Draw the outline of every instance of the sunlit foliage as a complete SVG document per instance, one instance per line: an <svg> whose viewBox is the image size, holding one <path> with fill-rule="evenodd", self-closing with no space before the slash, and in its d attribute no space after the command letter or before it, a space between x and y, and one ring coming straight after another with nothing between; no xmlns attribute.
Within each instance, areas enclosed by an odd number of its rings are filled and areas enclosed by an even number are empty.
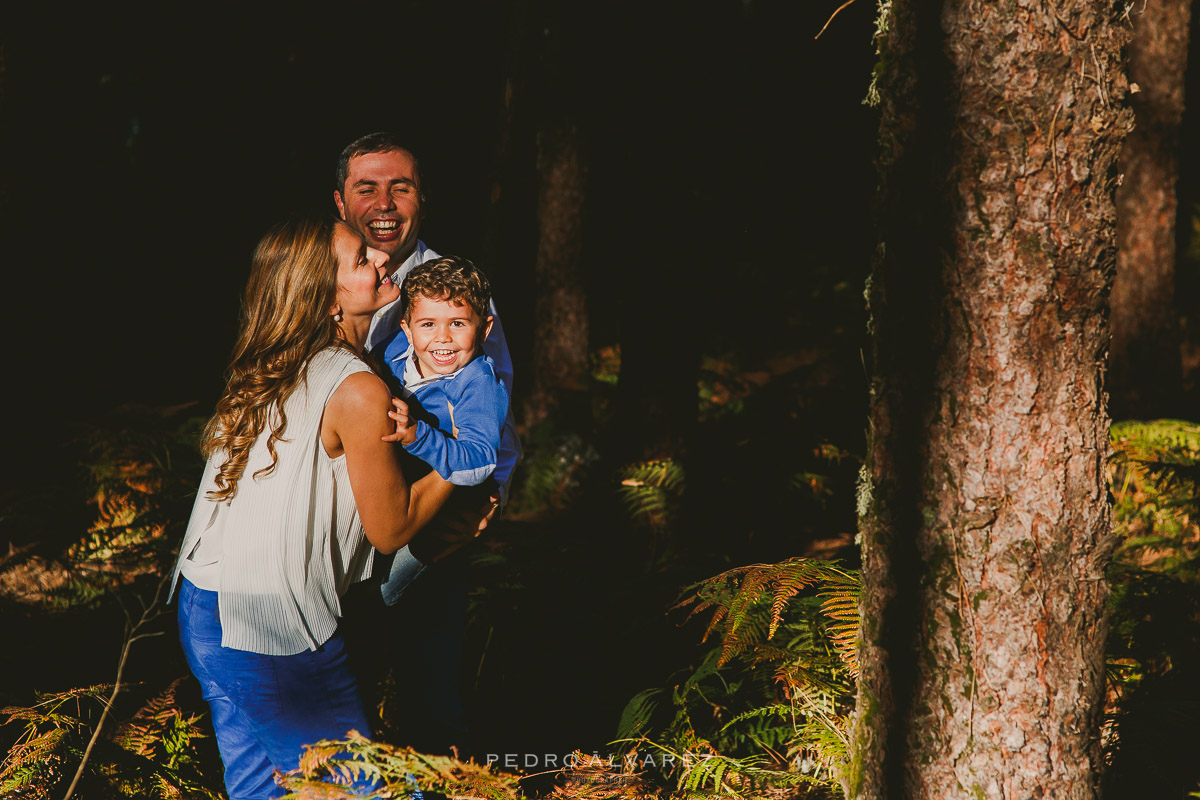
<svg viewBox="0 0 1200 800"><path fill-rule="evenodd" d="M689 616L709 615L704 640L715 639L697 666L679 675L669 689L649 689L629 701L619 726L621 735L632 748L657 750L671 757L657 761L682 790L745 791L753 787L817 784L835 792L837 770L845 758L847 714L852 705L859 582L856 574L830 562L795 557L783 563L736 568L690 587L678 607L690 610Z"/></svg>
<svg viewBox="0 0 1200 800"><path fill-rule="evenodd" d="M321 741L308 748L300 760L299 769L282 777L282 783L292 794L288 796L321 797L342 797L339 787L370 788L373 793L355 793L350 796L393 797L409 797L419 790L440 792L451 796L478 798L482 800L516 800L518 783L516 778L473 762L464 762L448 756L431 756L369 740L354 731L345 739Z"/></svg>
<svg viewBox="0 0 1200 800"><path fill-rule="evenodd" d="M1108 703L1103 739L1108 767L1105 778L1109 793L1119 797L1131 792L1165 796L1197 781L1191 743L1196 742L1200 705L1200 474L1200 424L1177 420L1162 420L1151 422L1124 422L1112 426L1114 457L1110 464L1117 549L1107 572L1112 585L1110 634L1108 641Z"/></svg>

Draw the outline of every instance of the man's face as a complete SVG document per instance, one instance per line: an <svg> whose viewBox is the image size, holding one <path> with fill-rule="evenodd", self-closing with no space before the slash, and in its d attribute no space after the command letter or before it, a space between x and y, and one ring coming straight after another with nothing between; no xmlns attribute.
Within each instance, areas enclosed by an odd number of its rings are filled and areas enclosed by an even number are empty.
<svg viewBox="0 0 1200 800"><path fill-rule="evenodd" d="M380 153L369 153L353 157L349 162L347 179L341 191L335 191L334 199L343 220L362 236L368 246L387 253L394 268L398 266L415 250L421 218L420 178L411 155L403 150Z"/></svg>

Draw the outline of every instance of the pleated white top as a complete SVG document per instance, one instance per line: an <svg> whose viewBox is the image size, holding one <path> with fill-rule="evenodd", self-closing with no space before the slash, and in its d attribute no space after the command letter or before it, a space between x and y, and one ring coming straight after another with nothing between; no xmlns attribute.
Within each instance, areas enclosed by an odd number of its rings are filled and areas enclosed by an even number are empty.
<svg viewBox="0 0 1200 800"><path fill-rule="evenodd" d="M350 486L344 455L330 459L321 441L320 430L324 407L345 378L370 368L346 348L328 348L310 359L307 374L284 404L287 420L284 439L276 442L277 461L273 472L254 479L253 474L272 462L266 447L269 427L253 445L234 499L220 504L207 498L225 454L219 450L207 462L173 578L172 592L181 572L200 588L218 591L223 646L269 655L288 655L319 647L334 634L340 615L340 597L352 583L370 577L372 560Z"/></svg>

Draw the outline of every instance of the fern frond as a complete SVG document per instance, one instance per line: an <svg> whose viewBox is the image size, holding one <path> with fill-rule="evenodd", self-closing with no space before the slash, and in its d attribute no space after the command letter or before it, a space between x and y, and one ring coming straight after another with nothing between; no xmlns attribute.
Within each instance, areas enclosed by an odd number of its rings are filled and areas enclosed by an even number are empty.
<svg viewBox="0 0 1200 800"><path fill-rule="evenodd" d="M852 596L857 614L857 577L830 562L798 557L776 564L762 564L735 568L689 587L674 608L691 607L685 620L711 609L713 614L703 638L720 629L723 640L722 664L726 663L750 644L771 639L780 628L787 605L804 590L820 585L832 585L832 589L823 592L832 597L831 611L826 613L841 621L845 621L846 603ZM766 631L751 624L747 629L748 636L741 635L741 631L767 597L771 598Z"/></svg>
<svg viewBox="0 0 1200 800"><path fill-rule="evenodd" d="M827 693L843 692L847 687L847 680L828 664L810 664L800 660L795 660L780 667L774 674L775 681L784 687L787 697L795 697L801 690L809 690Z"/></svg>
<svg viewBox="0 0 1200 800"><path fill-rule="evenodd" d="M768 638L774 635L782 619L783 612L789 601L806 588L822 583L827 583L846 574L828 562L802 558L795 558L777 565L773 565L776 569L769 570L764 584L772 588L774 592L771 608L771 624Z"/></svg>
<svg viewBox="0 0 1200 800"><path fill-rule="evenodd" d="M736 758L713 753L691 758L692 765L683 772L679 780L679 788L687 792L710 791L720 796L741 797L747 792L758 787L782 787L820 783L810 776L799 773L762 767L764 759L759 756Z"/></svg>
<svg viewBox="0 0 1200 800"><path fill-rule="evenodd" d="M9 752L0 770L0 779L7 779L18 774L27 775L41 771L37 767L43 767L53 761L59 752L67 748L69 744L67 740L70 732L64 728L58 727L35 736L30 737L10 748Z"/></svg>
<svg viewBox="0 0 1200 800"><path fill-rule="evenodd" d="M850 675L858 627L859 575L832 562L797 558L777 564L758 564L734 568L686 588L673 609L686 611L686 619L707 614L704 642L714 635L719 640L708 648L703 659L676 685L671 697L676 717L656 734L645 733L637 746L655 745L667 751L691 755L686 769L667 772L684 792L705 791L722 795L745 794L759 787L813 783L832 787L844 760L845 728L854 697ZM788 770L768 768L774 765L790 765Z"/></svg>
<svg viewBox="0 0 1200 800"><path fill-rule="evenodd" d="M727 722L720 730L723 732L736 725L748 720L758 719L766 717L792 718L795 714L794 708L787 704L777 703L740 713Z"/></svg>
<svg viewBox="0 0 1200 800"><path fill-rule="evenodd" d="M719 673L719 651L709 650L701 661L678 687L678 692L683 695L692 690L705 681Z"/></svg>
<svg viewBox="0 0 1200 800"><path fill-rule="evenodd" d="M664 690L656 688L645 690L637 694L628 702L621 715L618 725L618 737L624 739L631 739L642 735L648 727L655 711L658 706L658 699L663 695Z"/></svg>
<svg viewBox="0 0 1200 800"><path fill-rule="evenodd" d="M789 755L796 763L798 768L817 777L826 777L830 782L834 781L848 762L848 734L843 730L831 724L827 718L807 717L798 730L798 736Z"/></svg>
<svg viewBox="0 0 1200 800"><path fill-rule="evenodd" d="M860 609L861 595L861 582L856 573L844 573L841 578L833 577L827 581L824 589L816 595L823 600L821 608L822 612L833 621L826 629L829 637L840 657L847 666L853 678L857 678L859 673L858 654L858 640L861 623Z"/></svg>
<svg viewBox="0 0 1200 800"><path fill-rule="evenodd" d="M332 788L340 784L374 784L380 787L374 796L407 796L417 789L442 792L449 795L485 798L489 800L517 800L517 779L473 762L463 762L447 756L431 756L369 740L352 730L345 739L320 741L311 746L302 758L299 768L280 777L282 784L291 792L304 792L306 796L318 796L322 793L330 794Z"/></svg>
<svg viewBox="0 0 1200 800"><path fill-rule="evenodd" d="M760 603L753 595L743 594L732 607L722 634L722 650L718 665L723 666L747 650L770 638L769 620L763 619L762 615L754 612Z"/></svg>
<svg viewBox="0 0 1200 800"><path fill-rule="evenodd" d="M685 481L683 469L673 459L661 459L632 464L621 470L620 493L629 514L635 518L640 518L655 528L666 527L674 513L674 500L682 493Z"/></svg>

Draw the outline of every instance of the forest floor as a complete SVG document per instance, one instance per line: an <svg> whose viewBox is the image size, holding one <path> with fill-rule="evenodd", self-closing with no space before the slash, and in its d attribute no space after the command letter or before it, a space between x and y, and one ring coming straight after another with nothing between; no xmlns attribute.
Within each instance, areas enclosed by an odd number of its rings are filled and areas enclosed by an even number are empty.
<svg viewBox="0 0 1200 800"><path fill-rule="evenodd" d="M664 464L619 464L605 456L605 427L541 429L526 433L527 457L510 512L466 555L472 587L459 688L470 712L471 740L459 754L513 775L522 796L639 797L678 791L660 770L641 773L619 767L618 720L632 698L654 687L666 687L705 660L704 623L672 610L685 588L735 566L776 563L799 555L856 568L854 489L863 450L865 377L857 334L805 335L812 346L750 360L733 354L706 357L701 366L701 413L688 448ZM31 457L25 475L4 494L0 522L0 635L10 645L0 650L0 702L9 713L70 694L69 732L78 738L96 723L101 705L96 696L70 692L113 683L129 624L154 597L190 511L199 464L195 453L196 407L120 409ZM1194 482L1172 488L1141 472L1134 482L1113 486L1137 580L1117 573L1110 666L1118 690L1110 692L1110 732L1119 718L1122 748L1112 747L1113 785L1137 785L1169 775L1173 784L1193 787L1200 776L1177 751L1193 740L1200 656L1200 599L1194 566L1200 539ZM219 766L212 738L202 736L204 707L179 651L172 614L155 619L152 637L134 643L114 715L114 734L167 691L178 707L178 774L217 793ZM600 420L613 395L619 352L599 353L592 398ZM29 716L15 716L0 734L6 750L30 734ZM575 752L616 757L581 769L562 769L565 757ZM829 790L798 787L755 792L773 798L820 797ZM1171 451L1193 465L1199 451L1187 437ZM1164 455L1134 448L1135 459ZM1188 386L1200 372L1199 348Z"/></svg>

